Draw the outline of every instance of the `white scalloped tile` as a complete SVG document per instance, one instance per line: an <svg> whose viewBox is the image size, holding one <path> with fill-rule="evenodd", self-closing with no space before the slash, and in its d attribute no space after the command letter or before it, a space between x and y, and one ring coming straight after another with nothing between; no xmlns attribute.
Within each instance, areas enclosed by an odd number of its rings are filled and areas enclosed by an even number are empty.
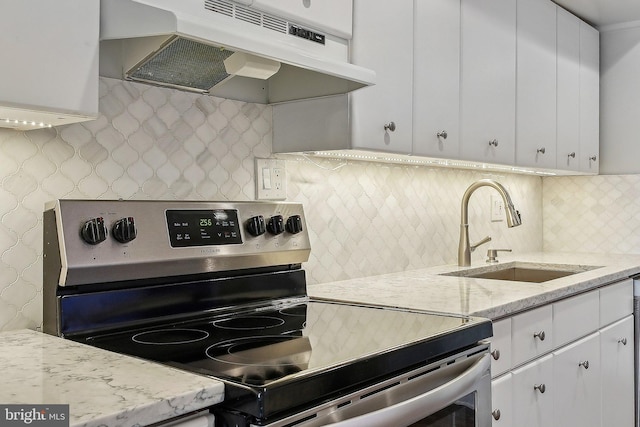
<svg viewBox="0 0 640 427"><path fill-rule="evenodd" d="M544 249L551 251L563 251L609 253L640 253L640 175L604 176L592 177L554 177L544 179L543 215L545 219L544 224Z"/></svg>

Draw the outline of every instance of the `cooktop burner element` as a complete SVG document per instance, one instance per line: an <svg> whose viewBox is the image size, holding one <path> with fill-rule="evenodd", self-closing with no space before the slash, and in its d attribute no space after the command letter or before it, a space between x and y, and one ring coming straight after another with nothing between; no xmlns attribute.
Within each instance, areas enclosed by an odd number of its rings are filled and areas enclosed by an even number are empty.
<svg viewBox="0 0 640 427"><path fill-rule="evenodd" d="M192 329L161 329L152 331L144 332L134 335L131 339L135 342L140 344L159 345L176 345L192 343L209 338L209 333L205 331Z"/></svg>
<svg viewBox="0 0 640 427"><path fill-rule="evenodd" d="M273 328L281 325L285 323L284 320L276 317L264 316L242 316L228 319L218 320L214 321L213 325L218 328L233 330L252 330Z"/></svg>

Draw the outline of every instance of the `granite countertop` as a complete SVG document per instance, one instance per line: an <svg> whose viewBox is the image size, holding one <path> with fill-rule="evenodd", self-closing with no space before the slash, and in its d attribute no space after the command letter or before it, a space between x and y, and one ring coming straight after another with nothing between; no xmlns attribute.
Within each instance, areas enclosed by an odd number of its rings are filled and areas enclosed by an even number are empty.
<svg viewBox="0 0 640 427"><path fill-rule="evenodd" d="M640 273L640 255L618 255L559 253L500 254L498 266L514 263L568 265L582 267L599 266L597 268L541 283L533 283L445 276L439 274L483 267L494 266L481 261L469 267L449 265L335 282L311 285L307 288L310 297L397 307L485 317L495 320L504 317L632 276Z"/></svg>
<svg viewBox="0 0 640 427"><path fill-rule="evenodd" d="M20 330L0 333L0 368L3 374L0 400L1 404L70 404L70 426L142 426L165 420L222 402L224 391L223 383L215 380L128 356L122 355L31 330Z"/></svg>

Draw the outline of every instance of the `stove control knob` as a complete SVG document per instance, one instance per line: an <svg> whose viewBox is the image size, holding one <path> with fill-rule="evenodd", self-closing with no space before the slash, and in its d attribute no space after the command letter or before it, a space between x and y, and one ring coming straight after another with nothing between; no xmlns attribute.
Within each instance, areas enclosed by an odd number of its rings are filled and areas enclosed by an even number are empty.
<svg viewBox="0 0 640 427"><path fill-rule="evenodd" d="M274 235L278 235L284 232L285 227L284 226L284 221L283 216L279 215L278 215L271 217L267 223L266 227L268 232Z"/></svg>
<svg viewBox="0 0 640 427"><path fill-rule="evenodd" d="M292 234L296 234L301 232L302 230L303 232L302 221L300 215L293 215L288 218L285 225L286 231Z"/></svg>
<svg viewBox="0 0 640 427"><path fill-rule="evenodd" d="M246 228L249 233L254 236L259 236L265 233L266 231L265 219L262 215L258 215L249 219L246 224Z"/></svg>
<svg viewBox="0 0 640 427"><path fill-rule="evenodd" d="M112 235L118 242L123 243L127 243L133 240L137 237L137 231L133 217L126 217L122 218L115 222L112 228Z"/></svg>
<svg viewBox="0 0 640 427"><path fill-rule="evenodd" d="M80 233L83 240L87 243L92 245L96 245L106 240L107 236L107 229L105 225L103 217L98 217L92 219L85 222L81 229Z"/></svg>

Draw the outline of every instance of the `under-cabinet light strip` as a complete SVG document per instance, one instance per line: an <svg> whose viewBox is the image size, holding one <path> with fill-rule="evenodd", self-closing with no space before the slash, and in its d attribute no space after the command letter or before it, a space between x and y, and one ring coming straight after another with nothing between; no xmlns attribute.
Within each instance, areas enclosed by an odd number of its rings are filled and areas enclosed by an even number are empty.
<svg viewBox="0 0 640 427"><path fill-rule="evenodd" d="M11 119L7 118L0 118L0 122L2 122L13 125L16 125L31 126L35 128L51 128L53 124L47 124L49 123L31 121Z"/></svg>
<svg viewBox="0 0 640 427"><path fill-rule="evenodd" d="M314 151L316 152L306 152L307 155L329 158L342 159L348 159L366 161L374 161L391 163L408 164L430 166L441 166L488 170L539 175L552 176L558 175L553 172L509 166L505 166L490 164L447 160L423 158L410 158L380 155L365 155L357 153L331 152Z"/></svg>

